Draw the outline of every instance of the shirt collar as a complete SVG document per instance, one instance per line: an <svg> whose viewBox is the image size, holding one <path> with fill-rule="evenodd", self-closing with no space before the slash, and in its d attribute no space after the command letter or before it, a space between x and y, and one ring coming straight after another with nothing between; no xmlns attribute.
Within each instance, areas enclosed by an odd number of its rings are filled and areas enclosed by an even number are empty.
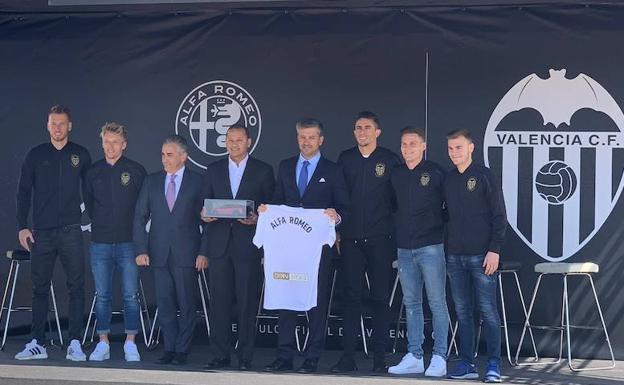
<svg viewBox="0 0 624 385"><path fill-rule="evenodd" d="M64 146L60 149L57 149L52 142L51 138L50 141L48 143L50 147L51 148L56 151L61 152L65 151L68 149L69 145L71 142L68 140Z"/></svg>
<svg viewBox="0 0 624 385"><path fill-rule="evenodd" d="M112 166L106 159L106 158L103 159L106 166L107 166L110 168L114 168L121 164L124 159L124 158L123 154Z"/></svg>
<svg viewBox="0 0 624 385"><path fill-rule="evenodd" d="M185 166L184 166L178 170L178 171L173 174L171 174L167 173L167 177L172 177L170 176L176 174L178 181L183 174L185 170Z"/></svg>
<svg viewBox="0 0 624 385"><path fill-rule="evenodd" d="M305 161L307 161L311 164L317 164L321 156L321 152L319 151L315 156L310 159L306 159L301 153L299 156L298 163L301 164Z"/></svg>
<svg viewBox="0 0 624 385"><path fill-rule="evenodd" d="M241 168L245 168L249 157L249 154L247 154L240 162L238 165L228 156L229 165L230 167Z"/></svg>
<svg viewBox="0 0 624 385"><path fill-rule="evenodd" d="M459 171L459 170L456 166L455 169L456 173L460 175L467 175L467 172L471 170L472 170L474 163L474 159L464 171L463 173Z"/></svg>
<svg viewBox="0 0 624 385"><path fill-rule="evenodd" d="M356 147L357 151L357 152L362 158L367 159L373 158L376 154L377 150L379 147L380 146L376 146L375 148L370 154L366 155L366 156L362 154L358 147Z"/></svg>
<svg viewBox="0 0 624 385"><path fill-rule="evenodd" d="M410 172L416 172L424 167L425 161L424 157L413 169L410 169L407 164L405 162L401 165L405 168L404 169L409 171Z"/></svg>

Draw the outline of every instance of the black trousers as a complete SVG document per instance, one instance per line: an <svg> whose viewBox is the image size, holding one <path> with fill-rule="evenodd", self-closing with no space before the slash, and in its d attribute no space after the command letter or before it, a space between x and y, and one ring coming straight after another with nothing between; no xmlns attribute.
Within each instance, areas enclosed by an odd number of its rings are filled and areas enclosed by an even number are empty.
<svg viewBox="0 0 624 385"><path fill-rule="evenodd" d="M178 267L174 265L174 256L170 253L168 257L167 266L153 268L155 283L156 298L159 314L159 321L164 337L164 350L168 352L189 353L196 321L196 300L199 287L197 281L197 270L193 267Z"/></svg>
<svg viewBox="0 0 624 385"><path fill-rule="evenodd" d="M251 243L251 240L235 240L230 236L224 257L211 259L209 263L209 283L211 295L210 323L211 327L211 349L215 358L224 359L230 359L231 343L232 300L235 294L238 312L237 323L238 346L237 353L239 360L252 360L256 332L256 317L260 293L259 286L261 270L261 259L259 251L251 249L251 254L249 247L241 248L239 242Z"/></svg>
<svg viewBox="0 0 624 385"><path fill-rule="evenodd" d="M32 338L36 339L40 345L45 343L45 329L49 311L49 304L50 284L53 274L57 256L60 260L66 276L66 285L69 292L68 316L69 320L69 338L81 340L81 331L83 326L84 306L84 247L80 224L76 224L47 230L35 230L33 236L35 241L31 249L31 276L33 288L32 299Z"/></svg>
<svg viewBox="0 0 624 385"><path fill-rule="evenodd" d="M324 246L319 267L317 298L317 306L308 311L308 326L309 336L307 348L304 354L306 359L318 359L324 347L325 339L327 332L327 319L332 259L335 251L327 246ZM280 310L278 324L278 341L277 358L279 358L291 361L298 351L296 346L295 331L297 324L298 311Z"/></svg>
<svg viewBox="0 0 624 385"><path fill-rule="evenodd" d="M378 237L362 239L342 239L341 244L341 258L342 262L339 282L344 285L345 302L343 328L343 343L345 356L353 357L355 350L357 336L360 329L360 319L362 312L362 297L364 286L364 273L367 272L369 278L372 307L372 349L376 360L384 360L386 341L388 337L388 316L390 311L388 303L391 287L391 279L392 263L396 258L396 245L391 235Z"/></svg>

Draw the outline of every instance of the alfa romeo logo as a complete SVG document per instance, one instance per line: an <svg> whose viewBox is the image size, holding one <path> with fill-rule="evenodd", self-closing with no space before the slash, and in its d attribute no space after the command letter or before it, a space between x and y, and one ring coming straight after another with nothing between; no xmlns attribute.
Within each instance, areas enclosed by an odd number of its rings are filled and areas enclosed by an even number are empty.
<svg viewBox="0 0 624 385"><path fill-rule="evenodd" d="M225 139L227 131L231 126L236 124L246 126L249 130L252 143L250 153L254 150L260 137L262 124L260 111L256 102L249 92L235 83L223 80L216 80L202 84L189 92L180 105L176 117L175 130L176 134L185 137L189 144L189 159L198 166L205 169L207 164L211 163L215 157L226 155Z"/></svg>

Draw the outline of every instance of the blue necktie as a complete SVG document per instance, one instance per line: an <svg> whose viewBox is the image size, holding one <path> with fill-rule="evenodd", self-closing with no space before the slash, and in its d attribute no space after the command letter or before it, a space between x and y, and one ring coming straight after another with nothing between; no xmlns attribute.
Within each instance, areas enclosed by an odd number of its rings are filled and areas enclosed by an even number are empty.
<svg viewBox="0 0 624 385"><path fill-rule="evenodd" d="M308 180L308 169L309 161L305 160L304 159L302 166L297 185L298 185L298 189L301 197L303 196L307 186Z"/></svg>

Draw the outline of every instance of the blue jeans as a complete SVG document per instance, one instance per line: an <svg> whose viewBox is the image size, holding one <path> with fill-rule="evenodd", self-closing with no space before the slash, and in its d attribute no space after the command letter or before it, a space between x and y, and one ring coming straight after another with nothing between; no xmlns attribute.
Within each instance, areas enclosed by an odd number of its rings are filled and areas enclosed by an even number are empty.
<svg viewBox="0 0 624 385"><path fill-rule="evenodd" d="M132 242L110 244L91 242L90 248L91 262L91 269L93 274L97 299L95 308L98 334L110 334L110 327L112 307L112 284L113 272L115 268L120 272L121 285L122 289L124 306L124 319L125 333L129 335L137 335L139 326L138 279L138 267L135 262L134 251Z"/></svg>
<svg viewBox="0 0 624 385"><path fill-rule="evenodd" d="M447 268L451 290L458 322L459 348L460 358L470 363L474 362L475 341L474 302L478 308L483 324L486 341L488 360L500 362L501 350L501 342L500 321L497 304L497 288L498 272L488 276L484 273L483 263L485 255L447 255Z"/></svg>
<svg viewBox="0 0 624 385"><path fill-rule="evenodd" d="M437 244L422 247L417 249L398 249L399 276L403 293L403 301L406 311L408 346L408 351L418 358L423 358L422 346L424 339L424 320L422 304L422 294L424 285L433 320L433 334L434 340L433 353L446 359L448 331L448 311L446 299L446 269L443 245Z"/></svg>

